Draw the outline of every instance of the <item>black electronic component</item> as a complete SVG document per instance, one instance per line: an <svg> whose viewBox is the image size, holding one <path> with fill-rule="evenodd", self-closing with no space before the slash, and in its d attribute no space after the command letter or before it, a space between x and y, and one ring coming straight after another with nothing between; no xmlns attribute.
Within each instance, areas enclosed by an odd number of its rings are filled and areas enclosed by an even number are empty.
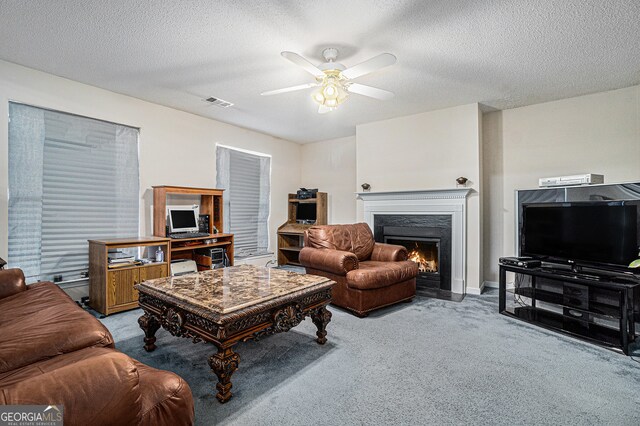
<svg viewBox="0 0 640 426"><path fill-rule="evenodd" d="M528 256L522 257L503 257L499 258L499 263L505 265L521 267L526 268L537 268L541 266L541 261Z"/></svg>
<svg viewBox="0 0 640 426"><path fill-rule="evenodd" d="M297 191L296 197L299 199L305 199L316 198L317 196L318 189L317 188L313 189L301 188Z"/></svg>

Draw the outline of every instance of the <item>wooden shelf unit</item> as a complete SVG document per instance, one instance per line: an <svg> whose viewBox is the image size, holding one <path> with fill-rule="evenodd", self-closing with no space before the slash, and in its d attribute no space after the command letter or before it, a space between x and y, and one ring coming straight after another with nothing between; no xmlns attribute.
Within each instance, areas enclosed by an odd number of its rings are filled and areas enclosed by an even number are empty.
<svg viewBox="0 0 640 426"><path fill-rule="evenodd" d="M98 312L107 315L117 312L138 308L138 292L133 286L148 279L167 277L169 273L168 261L148 263L148 264L111 267L108 261L108 250L158 246L166 253L169 253L171 239L159 237L134 237L121 239L105 240L89 240L89 305Z"/></svg>
<svg viewBox="0 0 640 426"><path fill-rule="evenodd" d="M153 186L153 228L155 236L162 237L166 236L167 214L167 197L173 195L200 195L200 214L208 214L210 218L209 225L210 236L190 239L171 239L167 262L178 259L195 259L194 250L202 248L217 247L224 247L231 266L234 264L234 234L223 233L224 228L223 217L223 189L217 189L171 186ZM204 240L216 239L216 242L206 244ZM219 231L214 235L214 227Z"/></svg>
<svg viewBox="0 0 640 426"><path fill-rule="evenodd" d="M295 194L288 194L288 218L286 222L278 228L278 265L286 265L301 266L299 259L299 253L304 244L304 232L313 225L327 225L327 193L322 192L318 192L316 198L306 199L297 199ZM313 224L303 224L297 223L297 208L299 204L313 204L316 203L316 222Z"/></svg>

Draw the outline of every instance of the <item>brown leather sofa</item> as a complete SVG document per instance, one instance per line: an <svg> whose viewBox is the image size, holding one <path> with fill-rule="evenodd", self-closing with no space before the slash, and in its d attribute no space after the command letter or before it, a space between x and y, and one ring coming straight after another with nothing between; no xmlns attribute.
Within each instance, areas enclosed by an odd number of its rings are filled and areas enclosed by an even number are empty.
<svg viewBox="0 0 640 426"><path fill-rule="evenodd" d="M305 246L300 253L299 258L307 273L327 277L339 283L333 288L332 303L349 310L360 316L366 316L370 311L403 301L412 301L416 292L416 277L418 273L418 266L415 262L407 261L407 252L406 247L375 242L372 232L366 222L350 225L335 225L313 226L306 231L304 236Z"/></svg>
<svg viewBox="0 0 640 426"><path fill-rule="evenodd" d="M110 333L98 320L78 306L56 285L44 282L26 286L23 272L19 269L0 270L0 405L64 405L64 425L190 425L194 423L194 408L191 390L185 381L173 373L149 367L114 349L114 342Z"/></svg>

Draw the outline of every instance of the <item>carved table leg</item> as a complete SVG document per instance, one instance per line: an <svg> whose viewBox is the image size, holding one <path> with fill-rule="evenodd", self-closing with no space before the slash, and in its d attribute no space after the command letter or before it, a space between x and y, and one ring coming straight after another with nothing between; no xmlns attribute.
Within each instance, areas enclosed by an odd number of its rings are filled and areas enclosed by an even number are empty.
<svg viewBox="0 0 640 426"><path fill-rule="evenodd" d="M326 306L322 306L315 309L311 313L311 317L313 322L316 326L318 330L317 335L316 343L323 344L327 342L326 336L327 335L326 328L327 324L331 321L332 313L326 309Z"/></svg>
<svg viewBox="0 0 640 426"><path fill-rule="evenodd" d="M208 361L211 368L218 378L218 382L216 386L218 392L215 397L222 403L226 402L231 398L232 394L230 391L232 387L231 378L232 375L238 367L240 359L239 355L234 352L231 347L223 348L218 347L218 352L215 354L209 357Z"/></svg>
<svg viewBox="0 0 640 426"><path fill-rule="evenodd" d="M148 353L156 349L155 341L156 341L155 333L160 328L160 323L155 316L146 313L138 319L138 322L145 334L144 342L145 342L144 348Z"/></svg>

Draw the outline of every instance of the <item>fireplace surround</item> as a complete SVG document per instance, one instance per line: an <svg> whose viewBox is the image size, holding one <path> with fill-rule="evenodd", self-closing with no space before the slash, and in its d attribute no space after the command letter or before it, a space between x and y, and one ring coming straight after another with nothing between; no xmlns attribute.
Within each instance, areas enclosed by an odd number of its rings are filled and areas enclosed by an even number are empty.
<svg viewBox="0 0 640 426"><path fill-rule="evenodd" d="M412 236L420 238L420 231L433 231L436 227L435 235L421 237L435 239L440 238L440 274L442 279L444 274L443 267L443 254L450 253L450 288L452 293L466 295L466 220L467 198L472 189L469 188L457 188L453 189L370 192L363 192L357 193L358 198L364 201L364 219L374 233L374 237L384 243L385 227L410 228L418 231L418 235ZM442 236L448 233L450 234L449 240L450 250L445 247ZM447 221L450 223L450 231L443 230ZM398 231L396 228L388 231ZM405 230L403 232L413 232Z"/></svg>

